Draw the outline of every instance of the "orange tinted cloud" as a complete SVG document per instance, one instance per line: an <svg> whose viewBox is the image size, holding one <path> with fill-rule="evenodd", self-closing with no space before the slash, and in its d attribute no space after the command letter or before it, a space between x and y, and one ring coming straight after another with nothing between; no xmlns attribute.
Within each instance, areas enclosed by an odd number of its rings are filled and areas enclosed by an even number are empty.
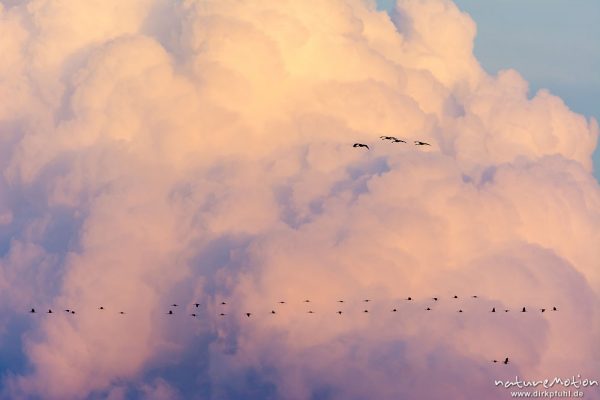
<svg viewBox="0 0 600 400"><path fill-rule="evenodd" d="M7 397L41 396L54 399L94 397L199 398L316 398L506 398L506 392L493 388L493 379L523 375L541 378L598 371L598 229L600 191L591 174L591 157L598 136L597 122L571 112L560 99L544 91L528 98L527 84L515 70L486 75L471 52L476 26L448 0L400 1L391 18L364 1L162 1L70 3L38 0L0 8L0 44L5 60L0 66L1 141L0 224L3 251L0 265L5 341L23 335L20 356L28 368L7 367L3 385ZM56 309L54 315L33 315L24 326L22 316L33 307ZM381 141L380 135L398 136L408 143ZM512 361L507 367L490 362L508 355ZM370 150L352 148L354 142L368 143ZM171 303L180 303L173 316L167 315ZM431 143L430 147L413 146L415 139ZM539 312L557 304L560 312ZM512 312L491 314L492 307Z"/></svg>

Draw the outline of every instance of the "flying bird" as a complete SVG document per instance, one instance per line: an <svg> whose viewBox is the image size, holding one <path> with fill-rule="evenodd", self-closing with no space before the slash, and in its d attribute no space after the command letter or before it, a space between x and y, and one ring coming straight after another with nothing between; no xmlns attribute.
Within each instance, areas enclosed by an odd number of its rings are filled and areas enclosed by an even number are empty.
<svg viewBox="0 0 600 400"><path fill-rule="evenodd" d="M173 315L174 314L172 310L169 310L167 313L167 315Z"/></svg>
<svg viewBox="0 0 600 400"><path fill-rule="evenodd" d="M526 312L526 307L523 307L521 312Z"/></svg>
<svg viewBox="0 0 600 400"><path fill-rule="evenodd" d="M464 311L461 309L459 309L458 312L461 313Z"/></svg>
<svg viewBox="0 0 600 400"><path fill-rule="evenodd" d="M175 303L170 306L175 307L179 306L177 305L179 304L175 304Z"/></svg>
<svg viewBox="0 0 600 400"><path fill-rule="evenodd" d="M425 142L419 141L414 141L414 144L418 146L431 146L430 144Z"/></svg>
<svg viewBox="0 0 600 400"><path fill-rule="evenodd" d="M120 310L120 314L123 315L126 313L122 311L121 312Z"/></svg>
<svg viewBox="0 0 600 400"><path fill-rule="evenodd" d="M71 310L71 314L75 314L75 311Z"/></svg>
<svg viewBox="0 0 600 400"><path fill-rule="evenodd" d="M281 304L285 304L285 301L280 301L277 303Z"/></svg>
<svg viewBox="0 0 600 400"><path fill-rule="evenodd" d="M30 312L31 313L35 313L36 312L34 308L32 308Z"/></svg>
<svg viewBox="0 0 600 400"><path fill-rule="evenodd" d="M194 305L197 309L199 307L200 303L194 303Z"/></svg>
<svg viewBox="0 0 600 400"><path fill-rule="evenodd" d="M381 136L379 137L383 140L396 140L398 139L392 136Z"/></svg>
<svg viewBox="0 0 600 400"><path fill-rule="evenodd" d="M426 310L429 311L432 309L429 307L427 307Z"/></svg>
<svg viewBox="0 0 600 400"><path fill-rule="evenodd" d="M337 312L340 316L342 313L342 311L337 311Z"/></svg>
<svg viewBox="0 0 600 400"><path fill-rule="evenodd" d="M504 364L508 364L509 363L509 359L507 356L503 362Z"/></svg>
<svg viewBox="0 0 600 400"><path fill-rule="evenodd" d="M272 309L271 314L276 314L275 310L273 310Z"/></svg>
<svg viewBox="0 0 600 400"><path fill-rule="evenodd" d="M365 299L364 302L369 302L372 300L368 299Z"/></svg>
<svg viewBox="0 0 600 400"><path fill-rule="evenodd" d="M312 314L315 312L311 310L310 310L306 313Z"/></svg>
<svg viewBox="0 0 600 400"><path fill-rule="evenodd" d="M249 312L245 314L248 318L249 317L251 316L251 312L250 314Z"/></svg>
<svg viewBox="0 0 600 400"><path fill-rule="evenodd" d="M557 308L558 307L553 307L552 311L558 311Z"/></svg>
<svg viewBox="0 0 600 400"><path fill-rule="evenodd" d="M53 312L52 311L50 308L47 313L49 314Z"/></svg>
<svg viewBox="0 0 600 400"><path fill-rule="evenodd" d="M440 299L437 297L433 297L434 302L435 301L438 301Z"/></svg>
<svg viewBox="0 0 600 400"><path fill-rule="evenodd" d="M491 311L492 312L494 312L495 314L496 311L494 306Z"/></svg>
<svg viewBox="0 0 600 400"><path fill-rule="evenodd" d="M222 316L226 316L226 314L225 313L221 313L218 315Z"/></svg>
<svg viewBox="0 0 600 400"><path fill-rule="evenodd" d="M369 311L365 309L363 312L366 313L370 312Z"/></svg>
<svg viewBox="0 0 600 400"><path fill-rule="evenodd" d="M458 299L458 296L456 295L453 296L454 299Z"/></svg>
<svg viewBox="0 0 600 400"><path fill-rule="evenodd" d="M393 311L391 312L397 312L397 309L395 308L391 310Z"/></svg>
<svg viewBox="0 0 600 400"><path fill-rule="evenodd" d="M413 299L411 297L406 297L408 298L405 300L410 301Z"/></svg>
<svg viewBox="0 0 600 400"><path fill-rule="evenodd" d="M477 295L473 295L472 298L478 298L478 296Z"/></svg>
<svg viewBox="0 0 600 400"><path fill-rule="evenodd" d="M227 303L223 301L219 304L224 305L228 304Z"/></svg>
<svg viewBox="0 0 600 400"><path fill-rule="evenodd" d="M99 310L104 310L104 308L105 307L101 306L100 305Z"/></svg>
<svg viewBox="0 0 600 400"><path fill-rule="evenodd" d="M401 139L394 138L392 141L392 143L405 143L407 142Z"/></svg>
<svg viewBox="0 0 600 400"><path fill-rule="evenodd" d="M541 311L543 313L547 310L544 308L542 308Z"/></svg>
<svg viewBox="0 0 600 400"><path fill-rule="evenodd" d="M309 303L311 301L307 299L303 301L306 303Z"/></svg>
<svg viewBox="0 0 600 400"><path fill-rule="evenodd" d="M362 147L366 147L364 148L370 149L368 145L360 143L355 143L354 142L353 147L357 148Z"/></svg>
<svg viewBox="0 0 600 400"><path fill-rule="evenodd" d="M339 303L344 303L344 300L338 300Z"/></svg>
<svg viewBox="0 0 600 400"><path fill-rule="evenodd" d="M190 316L194 317L198 316L194 313L190 314Z"/></svg>

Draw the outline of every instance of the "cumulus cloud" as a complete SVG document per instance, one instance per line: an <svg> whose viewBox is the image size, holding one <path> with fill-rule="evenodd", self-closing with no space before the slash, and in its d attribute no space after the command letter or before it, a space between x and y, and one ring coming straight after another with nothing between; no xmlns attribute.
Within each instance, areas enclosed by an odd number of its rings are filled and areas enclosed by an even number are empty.
<svg viewBox="0 0 600 400"><path fill-rule="evenodd" d="M531 96L526 81L514 70L488 76L472 54L476 24L449 0L400 0L388 16L368 1L166 0L112 1L0 1L0 254L0 367L4 398L145 398L418 399L505 398L505 392L493 387L493 380L521 376L539 378L598 372L600 221L600 190L591 173L598 123L570 111L562 100L543 90ZM403 137L409 144L379 142L380 134ZM432 312L424 312L434 295L442 299ZM430 149L411 146L413 139L432 143ZM370 144L371 150L351 148L355 140ZM507 355L513 361L507 366L490 363ZM181 304L173 317L165 315L172 302ZM558 313L533 312L557 304ZM367 314L362 299L374 299ZM492 314L491 307L514 312ZM532 313L515 312L526 305Z"/></svg>

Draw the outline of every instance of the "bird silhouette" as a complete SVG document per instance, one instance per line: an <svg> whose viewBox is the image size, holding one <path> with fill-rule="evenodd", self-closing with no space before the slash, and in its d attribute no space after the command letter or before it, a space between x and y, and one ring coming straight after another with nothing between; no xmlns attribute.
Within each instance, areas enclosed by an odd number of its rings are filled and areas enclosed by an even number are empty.
<svg viewBox="0 0 600 400"><path fill-rule="evenodd" d="M105 307L101 306L100 305L99 310L104 310L104 308Z"/></svg>
<svg viewBox="0 0 600 400"><path fill-rule="evenodd" d="M509 363L509 359L507 356L503 362L504 364L508 364Z"/></svg>
<svg viewBox="0 0 600 400"><path fill-rule="evenodd" d="M285 304L285 301L280 301L277 303L281 304Z"/></svg>
<svg viewBox="0 0 600 400"><path fill-rule="evenodd" d="M526 307L523 307L521 312L524 312L522 313L526 312Z"/></svg>
<svg viewBox="0 0 600 400"><path fill-rule="evenodd" d="M429 311L432 309L429 307L427 307L426 310Z"/></svg>
<svg viewBox="0 0 600 400"><path fill-rule="evenodd" d="M456 295L453 296L454 299L458 299L458 296Z"/></svg>
<svg viewBox="0 0 600 400"><path fill-rule="evenodd" d="M492 312L494 312L495 314L496 311L494 306L491 311Z"/></svg>
<svg viewBox="0 0 600 400"><path fill-rule="evenodd" d="M363 147L369 149L370 149L368 145L360 143L355 143L354 142L353 147L357 148L359 147Z"/></svg>
<svg viewBox="0 0 600 400"><path fill-rule="evenodd" d="M123 315L126 313L122 311L118 312L122 315Z"/></svg>
<svg viewBox="0 0 600 400"><path fill-rule="evenodd" d="M396 140L396 138L392 136L381 136L379 137L383 140Z"/></svg>
<svg viewBox="0 0 600 400"><path fill-rule="evenodd" d="M557 307L553 307L552 310L553 311L558 311Z"/></svg>
<svg viewBox="0 0 600 400"><path fill-rule="evenodd" d="M414 141L414 144L418 146L431 146L430 144L425 142L419 141Z"/></svg>
<svg viewBox="0 0 600 400"><path fill-rule="evenodd" d="M395 308L391 310L393 311L391 312L397 312L397 309Z"/></svg>
<svg viewBox="0 0 600 400"><path fill-rule="evenodd" d="M72 311L70 309L65 309L64 311L69 313Z"/></svg>
<svg viewBox="0 0 600 400"><path fill-rule="evenodd" d="M167 313L167 315L173 315L174 314L172 310L169 310Z"/></svg>
<svg viewBox="0 0 600 400"><path fill-rule="evenodd" d="M435 301L438 301L440 299L437 297L433 297L434 302Z"/></svg>
<svg viewBox="0 0 600 400"><path fill-rule="evenodd" d="M71 310L71 314L75 314L75 311Z"/></svg>
<svg viewBox="0 0 600 400"><path fill-rule="evenodd" d="M369 302L372 300L368 299L365 299L364 302Z"/></svg>
<svg viewBox="0 0 600 400"><path fill-rule="evenodd" d="M407 142L401 139L394 138L392 141L392 143L405 143Z"/></svg>
<svg viewBox="0 0 600 400"><path fill-rule="evenodd" d="M226 316L226 314L225 313L221 313L218 315L222 316Z"/></svg>
<svg viewBox="0 0 600 400"><path fill-rule="evenodd" d="M472 298L478 298L478 296L477 295L473 295Z"/></svg>
<svg viewBox="0 0 600 400"><path fill-rule="evenodd" d="M342 311L337 311L337 312L340 316L342 313Z"/></svg>
<svg viewBox="0 0 600 400"><path fill-rule="evenodd" d="M505 313L511 311L509 309L505 309L504 311Z"/></svg>
<svg viewBox="0 0 600 400"><path fill-rule="evenodd" d="M309 303L311 301L307 299L303 301L306 303Z"/></svg>
<svg viewBox="0 0 600 400"><path fill-rule="evenodd" d="M198 315L194 313L193 313L191 314L190 315L190 316L195 317Z"/></svg>
<svg viewBox="0 0 600 400"><path fill-rule="evenodd" d="M405 300L410 301L413 299L410 297L411 296L407 297L407 299Z"/></svg>
<svg viewBox="0 0 600 400"><path fill-rule="evenodd" d="M461 313L464 311L461 309L459 309L458 312Z"/></svg>
<svg viewBox="0 0 600 400"><path fill-rule="evenodd" d="M312 314L315 312L311 310L310 310L306 313Z"/></svg>
<svg viewBox="0 0 600 400"><path fill-rule="evenodd" d="M245 314L248 318L249 317L251 316L251 312L250 314L249 312Z"/></svg>
<svg viewBox="0 0 600 400"><path fill-rule="evenodd" d="M175 303L170 306L175 307L179 306L177 305L179 304L175 304Z"/></svg>
<svg viewBox="0 0 600 400"><path fill-rule="evenodd" d="M200 303L194 303L194 305L197 309L199 307Z"/></svg>
<svg viewBox="0 0 600 400"><path fill-rule="evenodd" d="M363 312L366 313L370 312L369 311L365 309Z"/></svg>
<svg viewBox="0 0 600 400"><path fill-rule="evenodd" d="M543 313L547 310L544 308L542 308L541 311Z"/></svg>
<svg viewBox="0 0 600 400"><path fill-rule="evenodd" d="M271 314L276 314L275 310L273 310L272 309Z"/></svg>
<svg viewBox="0 0 600 400"><path fill-rule="evenodd" d="M49 309L47 313L49 313L47 314L53 313L51 309Z"/></svg>
<svg viewBox="0 0 600 400"><path fill-rule="evenodd" d="M224 305L228 304L224 301L223 301L219 304Z"/></svg>
<svg viewBox="0 0 600 400"><path fill-rule="evenodd" d="M30 313L35 313L36 312L34 308L31 308Z"/></svg>

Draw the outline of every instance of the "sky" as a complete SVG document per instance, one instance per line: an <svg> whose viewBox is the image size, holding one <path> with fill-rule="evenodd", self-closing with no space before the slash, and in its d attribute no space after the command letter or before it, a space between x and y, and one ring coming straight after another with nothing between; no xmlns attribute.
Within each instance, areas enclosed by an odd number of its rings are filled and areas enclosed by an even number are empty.
<svg viewBox="0 0 600 400"><path fill-rule="evenodd" d="M400 0L389 13L372 1L218 0L93 0L82 2L51 0L0 0L0 267L0 399L169 399L315 399L507 399L511 394L493 381L579 376L600 381L600 247L600 187L593 173L599 128L578 85L598 82L587 74L595 62L576 50L590 45L587 37L556 37L570 49L578 80L565 79L564 63L544 71L503 58L485 61L500 45L487 45L484 37L509 38L524 43L541 37L535 29L491 34L473 10L474 19L451 0ZM530 21L525 8L505 11L517 21ZM554 89L555 81L572 88L573 98ZM585 398L600 398L599 387L585 388ZM547 82L551 90L530 90Z"/></svg>
<svg viewBox="0 0 600 400"><path fill-rule="evenodd" d="M600 2L592 0L530 0L526 1L508 0L497 1L455 0L456 4L473 18L477 24L477 33L474 52L483 67L490 73L496 73L500 70L511 68L516 69L530 84L530 94L534 94L540 89L548 89L562 99L573 111L600 119L600 47L596 38L600 37ZM378 0L378 6L384 10L392 10L395 0ZM595 176L600 179L600 150L595 151Z"/></svg>

